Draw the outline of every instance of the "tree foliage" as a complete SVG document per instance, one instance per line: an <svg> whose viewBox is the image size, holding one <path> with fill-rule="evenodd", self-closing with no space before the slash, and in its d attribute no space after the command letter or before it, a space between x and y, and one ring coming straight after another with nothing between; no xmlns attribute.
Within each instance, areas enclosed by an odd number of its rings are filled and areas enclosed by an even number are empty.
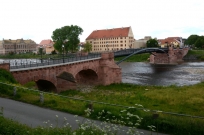
<svg viewBox="0 0 204 135"><path fill-rule="evenodd" d="M194 35L190 35L185 42L186 45L190 45L197 48L204 48L204 36Z"/></svg>
<svg viewBox="0 0 204 135"><path fill-rule="evenodd" d="M65 26L57 29L53 31L52 38L52 39L54 42L54 47L58 52L62 52L63 50L62 45L64 45L64 50L66 54L68 51L72 51L73 52L77 50L78 45L80 41L79 39L79 35L82 34L83 30L83 29L76 25L73 25L69 26Z"/></svg>
<svg viewBox="0 0 204 135"><path fill-rule="evenodd" d="M84 51L86 52L90 52L92 49L92 44L88 42L87 41L85 45L84 43Z"/></svg>
<svg viewBox="0 0 204 135"><path fill-rule="evenodd" d="M39 47L38 50L38 54L45 54L45 52L43 48Z"/></svg>
<svg viewBox="0 0 204 135"><path fill-rule="evenodd" d="M198 36L200 37L196 40L195 45L195 47L200 48L204 48L204 36Z"/></svg>
<svg viewBox="0 0 204 135"><path fill-rule="evenodd" d="M190 35L185 42L186 45L194 45L197 40L199 37L198 35Z"/></svg>
<svg viewBox="0 0 204 135"><path fill-rule="evenodd" d="M158 42L156 39L149 39L146 43L147 47L159 47Z"/></svg>

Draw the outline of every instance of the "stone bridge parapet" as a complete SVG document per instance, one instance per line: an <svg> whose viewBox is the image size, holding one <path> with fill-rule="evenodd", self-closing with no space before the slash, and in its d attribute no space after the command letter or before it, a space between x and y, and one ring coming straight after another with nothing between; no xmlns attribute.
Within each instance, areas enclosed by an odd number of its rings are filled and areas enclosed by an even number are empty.
<svg viewBox="0 0 204 135"><path fill-rule="evenodd" d="M74 89L79 85L108 85L114 83L121 83L122 80L121 75L121 69L114 61L114 55L111 51L106 53L102 53L100 58L91 59L84 61L79 61L75 63L64 63L59 65L55 65L43 67L29 68L25 69L13 70L10 71L13 75L16 80L21 84L25 84L32 81L36 82L37 85L40 90L47 91L53 91L58 92L70 89ZM9 62L8 64L0 65L0 68L3 68L9 70Z"/></svg>

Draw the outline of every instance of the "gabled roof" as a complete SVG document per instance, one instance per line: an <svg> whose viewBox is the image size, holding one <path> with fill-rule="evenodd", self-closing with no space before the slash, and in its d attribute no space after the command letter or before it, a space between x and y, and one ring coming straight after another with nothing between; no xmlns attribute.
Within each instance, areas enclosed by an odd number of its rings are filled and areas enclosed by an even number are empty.
<svg viewBox="0 0 204 135"><path fill-rule="evenodd" d="M165 44L168 43L169 44L173 42L179 42L175 40L177 40L181 37L169 37L164 39L160 39L158 40L161 44Z"/></svg>
<svg viewBox="0 0 204 135"><path fill-rule="evenodd" d="M120 28L106 29L100 30L96 30L91 33L86 39L86 40L91 39L105 38L120 37L127 37L129 33L130 27L126 27L122 28L124 27Z"/></svg>
<svg viewBox="0 0 204 135"><path fill-rule="evenodd" d="M53 45L55 43L50 39L46 39L48 40L42 40L39 45Z"/></svg>

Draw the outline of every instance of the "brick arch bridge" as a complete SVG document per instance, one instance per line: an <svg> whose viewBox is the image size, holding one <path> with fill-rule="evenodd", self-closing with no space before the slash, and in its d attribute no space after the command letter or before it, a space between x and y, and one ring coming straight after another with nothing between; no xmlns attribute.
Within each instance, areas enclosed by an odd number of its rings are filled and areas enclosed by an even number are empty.
<svg viewBox="0 0 204 135"><path fill-rule="evenodd" d="M109 52L111 53L106 52L108 53L102 53L100 58L97 58L81 61L69 63L62 63L57 65L53 65L38 67L30 68L26 68L11 70L10 71L13 75L16 80L21 84L25 84L28 82L32 81L36 82L37 86L38 86L39 90L47 91L51 91L58 92L70 89L75 89L78 85L82 84L101 85L108 85L114 83L121 83L121 68L117 65L115 64L114 59L114 53ZM4 68L8 70L9 70L9 63L7 63L3 65L1 64L0 68Z"/></svg>
<svg viewBox="0 0 204 135"><path fill-rule="evenodd" d="M74 62L66 63L62 63L54 65L43 66L39 67L35 67L15 69L10 70L9 63L0 64L0 68L6 69L12 73L14 77L19 83L24 84L28 82L32 81L36 82L37 86L38 86L39 90L47 91L51 91L58 92L70 89L75 89L79 85L83 84L100 85L108 85L114 83L121 83L122 81L121 72L121 68L115 63L114 58L114 52L108 52L103 54L102 52L101 57L90 59ZM173 49L171 46L168 50L168 55L165 53L156 53L155 50L152 50L153 53L150 57L150 63L157 64L169 64L176 63L181 60L188 52L188 48L180 49Z"/></svg>

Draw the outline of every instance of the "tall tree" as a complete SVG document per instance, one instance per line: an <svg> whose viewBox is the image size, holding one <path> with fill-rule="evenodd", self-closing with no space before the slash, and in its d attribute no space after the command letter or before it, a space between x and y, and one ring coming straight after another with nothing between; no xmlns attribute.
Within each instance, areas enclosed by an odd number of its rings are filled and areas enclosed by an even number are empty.
<svg viewBox="0 0 204 135"><path fill-rule="evenodd" d="M190 35L185 42L186 45L194 45L196 41L199 37L198 35Z"/></svg>
<svg viewBox="0 0 204 135"><path fill-rule="evenodd" d="M147 47L159 47L158 42L156 39L149 39L146 43Z"/></svg>
<svg viewBox="0 0 204 135"><path fill-rule="evenodd" d="M58 51L60 52L65 51L66 54L68 51L72 51L73 52L77 50L78 45L80 41L79 39L79 35L82 34L83 30L82 28L76 25L72 25L70 26L65 26L57 29L53 31L52 38L52 39L54 42L54 48ZM64 44L64 49L63 47Z"/></svg>

